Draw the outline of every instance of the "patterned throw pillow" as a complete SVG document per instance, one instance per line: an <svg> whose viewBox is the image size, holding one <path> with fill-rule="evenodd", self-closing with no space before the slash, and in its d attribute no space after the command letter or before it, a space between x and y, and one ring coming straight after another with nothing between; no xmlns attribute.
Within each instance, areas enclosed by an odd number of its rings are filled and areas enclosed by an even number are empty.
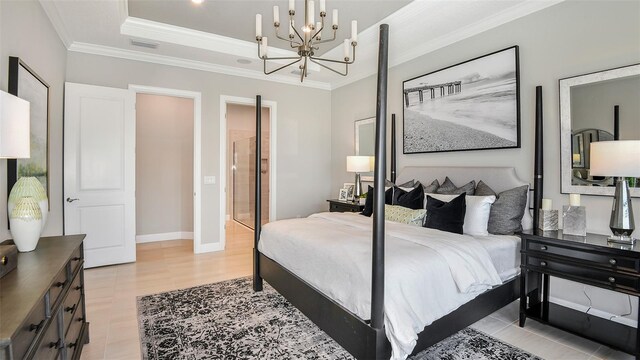
<svg viewBox="0 0 640 360"><path fill-rule="evenodd" d="M460 194L464 193L468 196L474 195L475 193L476 184L474 180L473 180L466 184L460 187L456 187L456 186L447 176L443 183L436 191L437 194Z"/></svg>
<svg viewBox="0 0 640 360"><path fill-rule="evenodd" d="M426 211L425 209L419 209L415 210L395 205L385 205L385 220L391 221L418 226L422 226L423 224Z"/></svg>

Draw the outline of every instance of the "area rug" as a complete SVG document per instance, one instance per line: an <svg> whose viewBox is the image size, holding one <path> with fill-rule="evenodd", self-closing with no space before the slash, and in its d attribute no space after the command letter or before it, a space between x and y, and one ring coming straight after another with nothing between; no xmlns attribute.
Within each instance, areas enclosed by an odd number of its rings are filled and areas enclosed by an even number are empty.
<svg viewBox="0 0 640 360"><path fill-rule="evenodd" d="M189 359L353 359L353 357L266 283L262 292L255 293L251 290L251 278L242 278L222 282L152 295L138 297L138 319L143 359ZM471 328L467 328L414 356L413 360L459 359L488 360L507 359L511 360L540 359L528 353Z"/></svg>

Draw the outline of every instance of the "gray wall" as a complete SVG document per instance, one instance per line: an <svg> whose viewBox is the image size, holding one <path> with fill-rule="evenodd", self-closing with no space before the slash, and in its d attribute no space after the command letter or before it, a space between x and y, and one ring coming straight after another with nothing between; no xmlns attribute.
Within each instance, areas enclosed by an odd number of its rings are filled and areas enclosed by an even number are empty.
<svg viewBox="0 0 640 360"><path fill-rule="evenodd" d="M545 164L544 197L553 199L556 210L568 202L568 195L560 193L558 79L640 62L640 1L573 1L562 3L459 42L390 69L389 76L389 111L402 119L402 81L512 45L520 45L522 149L515 149L404 155L399 153L398 170L410 165L461 166L477 165L496 166L515 166L520 178L533 182L533 156L535 85L542 85L544 94ZM345 170L345 156L353 153L353 121L375 115L376 93L376 80L373 76L332 91L332 135L331 140L332 156L332 190L352 178ZM582 204L587 207L589 231L607 234L612 197L583 196ZM628 302L625 296L590 288L595 307L615 313L624 313ZM552 282L552 295L586 304L581 285L557 280ZM400 120L397 137L398 145L402 144L402 124ZM635 222L640 224L640 210L635 215ZM640 206L640 199L633 200Z"/></svg>
<svg viewBox="0 0 640 360"><path fill-rule="evenodd" d="M260 93L264 99L277 102L277 201L276 217L281 219L308 215L326 208L325 199L329 196L331 138L331 96L329 91L320 90L180 68L100 56L69 52L67 58L67 81L72 82L119 88L125 88L132 84L196 91L202 93L202 176L215 175L218 182L214 185L202 185L202 231L203 243L218 243L219 239L221 202L226 200L220 197L220 167L225 165L225 161L220 159L220 95L227 95L251 98Z"/></svg>
<svg viewBox="0 0 640 360"><path fill-rule="evenodd" d="M137 94L136 103L136 235L157 234L175 232L193 232L193 181L194 139L193 126L194 122L193 99L145 94Z"/></svg>
<svg viewBox="0 0 640 360"><path fill-rule="evenodd" d="M0 1L0 89L7 92L8 86L8 56L18 56L32 69L50 85L49 151L50 203L51 209L47 224L44 230L44 235L58 235L63 233L62 212L62 146L63 90L65 78L67 52L40 5L37 1ZM0 240L9 238L10 234L8 230L6 204L7 195L6 172L6 160L0 160Z"/></svg>

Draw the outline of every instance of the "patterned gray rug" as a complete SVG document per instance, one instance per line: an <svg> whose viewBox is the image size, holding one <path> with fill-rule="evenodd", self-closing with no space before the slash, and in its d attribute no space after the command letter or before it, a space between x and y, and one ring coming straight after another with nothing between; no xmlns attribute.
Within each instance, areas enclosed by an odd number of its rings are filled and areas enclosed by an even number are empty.
<svg viewBox="0 0 640 360"><path fill-rule="evenodd" d="M143 359L189 359L353 359L350 355L266 283L263 291L258 293L251 291L251 278L242 278L222 282L152 295L138 297L138 317ZM415 356L413 360L459 359L488 360L541 360L528 353L473 329L467 328Z"/></svg>

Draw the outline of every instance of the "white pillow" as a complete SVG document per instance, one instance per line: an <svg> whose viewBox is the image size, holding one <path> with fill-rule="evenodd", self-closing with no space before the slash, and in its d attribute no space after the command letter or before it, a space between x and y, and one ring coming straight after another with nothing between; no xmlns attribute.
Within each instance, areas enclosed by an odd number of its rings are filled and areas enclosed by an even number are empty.
<svg viewBox="0 0 640 360"><path fill-rule="evenodd" d="M496 200L496 196L490 195L492 196L465 196L466 210L463 227L463 233L471 235L476 235L485 236L489 235L488 230L488 223L490 214L491 206ZM438 200L448 202L461 195L455 195L437 194L427 193L429 194L425 194L425 208L427 200L426 196L428 195Z"/></svg>

